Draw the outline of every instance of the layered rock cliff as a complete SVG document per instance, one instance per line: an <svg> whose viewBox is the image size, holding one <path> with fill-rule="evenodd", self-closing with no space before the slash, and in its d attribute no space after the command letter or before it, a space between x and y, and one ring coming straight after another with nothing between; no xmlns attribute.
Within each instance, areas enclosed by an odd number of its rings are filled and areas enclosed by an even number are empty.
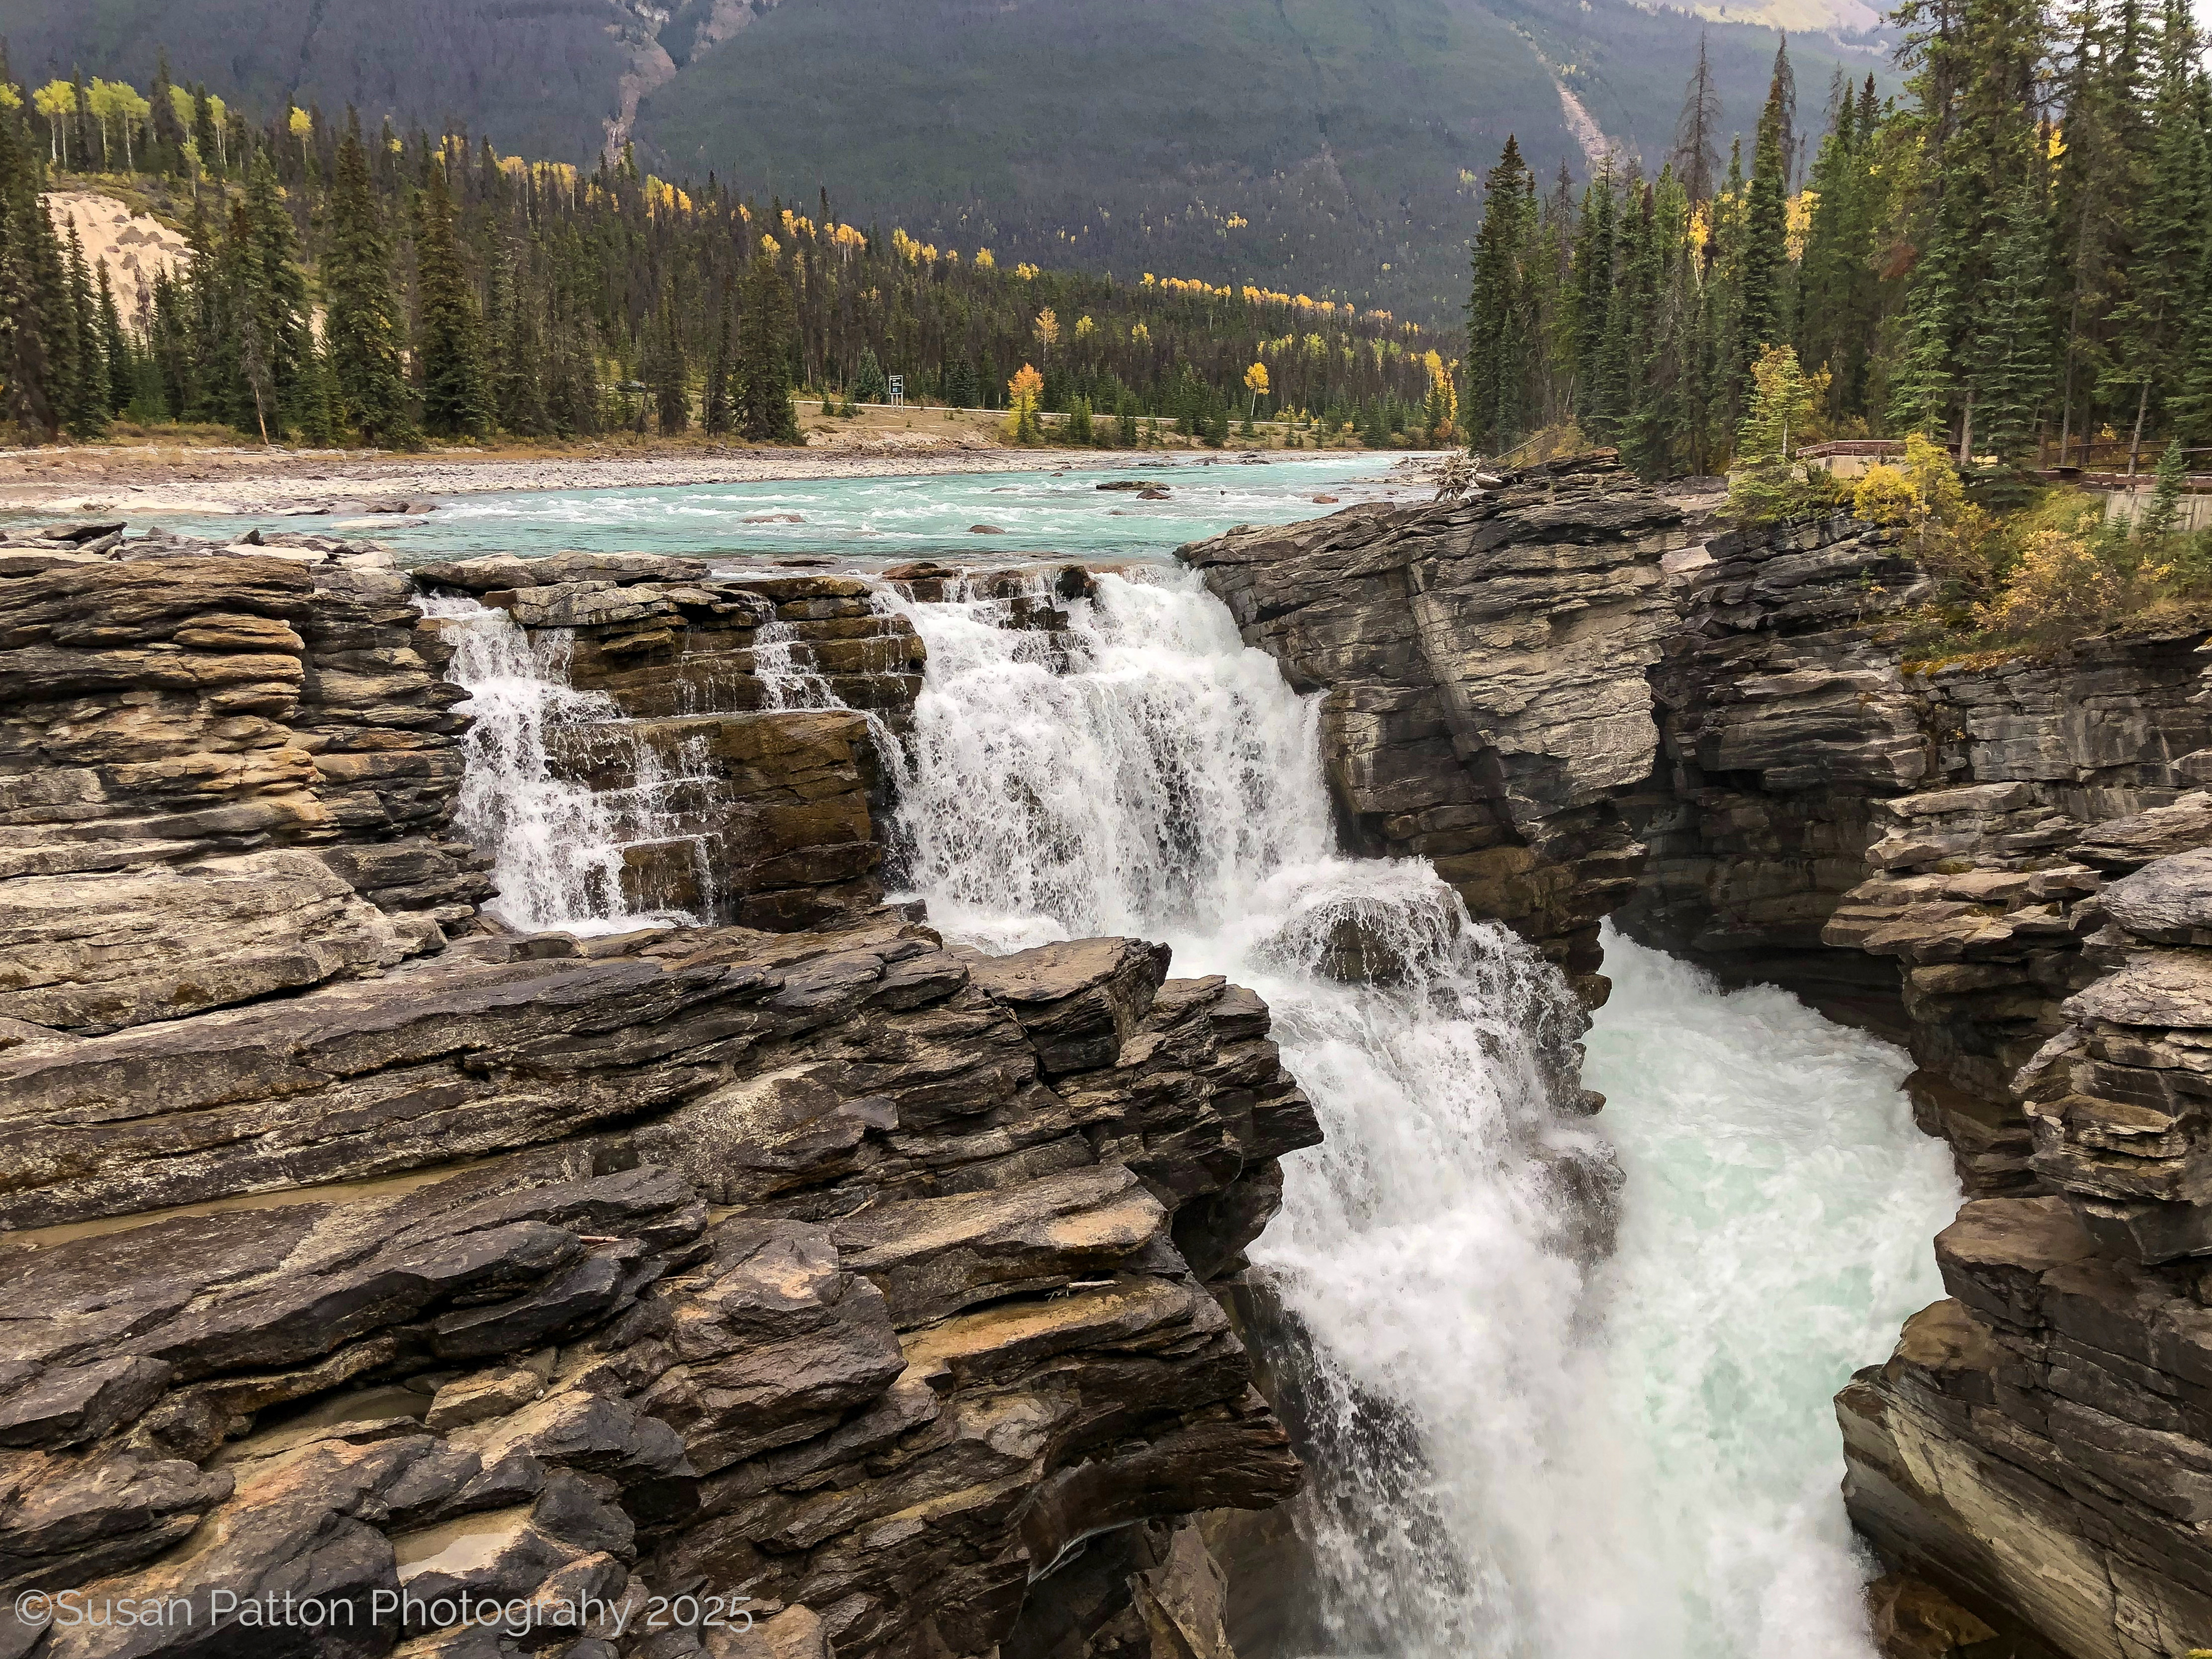
<svg viewBox="0 0 2212 1659"><path fill-rule="evenodd" d="M1686 542L1681 513L1598 455L1528 470L1461 501L1418 507L1360 506L1303 526L1240 531L1178 551L1231 608L1248 643L1269 650L1298 688L1325 691L1322 725L1327 767L1352 848L1372 853L1427 857L1478 915L1504 920L1561 964L1591 1000L1602 999L1597 924L1633 891L1643 853L1620 801L1648 776L1656 733L1644 670L1656 660L1668 621L1661 560Z"/></svg>
<svg viewBox="0 0 2212 1659"><path fill-rule="evenodd" d="M1949 1142L1969 1202L1936 1246L1949 1297L1912 1319L1890 1362L1861 1374L1839 1396L1851 1517L1890 1562L1918 1577L1886 1587L1875 1621L1900 1654L2055 1651L2078 1659L2148 1659L2211 1644L2212 1290L2206 1073L2212 1047L2212 737L2203 629L2084 640L2048 655L1911 661L1899 619L1931 591L1892 533L1845 519L1759 533L1713 532L1619 475L1602 455L1507 477L1457 502L1351 511L1290 531L1248 531L1182 551L1297 684L1326 690L1324 732L1339 806L1373 849L1435 854L1475 914L1506 921L1587 976L1600 918L1739 983L1769 980L1908 1045L1918 1066L1908 1084L1922 1127Z"/></svg>
<svg viewBox="0 0 2212 1659"><path fill-rule="evenodd" d="M442 672L470 620L420 615L414 586L374 551L321 544L224 550L130 544L0 553L0 787L13 829L0 878L0 1265L13 1293L0 1365L0 1579L59 1598L0 1620L0 1653L54 1655L1210 1655L1219 1651L1219 1584L1188 1515L1279 1500L1299 1472L1212 1290L1275 1208L1280 1155L1318 1136L1253 995L1215 979L1171 979L1163 946L1103 939L983 959L878 901L868 725L910 706L919 644L835 578L726 582L667 563L438 571L439 586L481 593L600 696L552 761L571 780L633 786L638 755L683 755L685 793L655 823L667 846L707 839L726 886L677 895L706 920L576 935L520 932L486 916L489 853L456 833L471 712ZM863 711L779 708L794 637ZM624 868L631 901L665 903L670 861L647 849Z"/></svg>

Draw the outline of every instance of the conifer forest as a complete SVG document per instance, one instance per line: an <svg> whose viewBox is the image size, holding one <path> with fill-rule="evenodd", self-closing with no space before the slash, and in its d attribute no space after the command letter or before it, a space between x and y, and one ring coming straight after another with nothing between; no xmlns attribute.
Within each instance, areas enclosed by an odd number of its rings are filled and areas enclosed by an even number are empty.
<svg viewBox="0 0 2212 1659"><path fill-rule="evenodd" d="M1022 369L1036 373L1035 412L1057 413L1060 440L1127 447L1158 423L1219 444L1236 419L1286 415L1378 445L1430 441L1451 431L1456 337L1344 302L1157 272L1119 277L1000 264L988 247L949 248L838 219L826 189L812 202L740 200L718 183L659 180L623 151L588 171L501 154L489 138L364 125L357 114L286 106L257 121L206 88L174 85L164 70L149 90L82 77L33 89L0 77L0 350L7 420L31 437L96 437L114 421L217 422L257 441L361 442L386 447L494 434L565 440L617 430L797 441L794 395L846 404L882 401L895 374L908 402L1004 409ZM134 301L40 210L40 192L70 182L118 191L184 228L191 256Z"/></svg>
<svg viewBox="0 0 2212 1659"><path fill-rule="evenodd" d="M1494 455L1562 425L1619 448L1646 477L1717 472L1735 455L1765 353L1784 353L1806 395L1809 438L1922 434L1966 465L2142 466L2166 439L2212 447L2212 94L2201 33L2185 1L1911 0L1898 13L1905 95L1881 98L1873 79L1802 88L1783 48L1749 141L1733 139L1702 68L1688 86L1674 150L1651 167L1618 159L1585 182L1534 178L1511 142L1487 175L1485 210L1474 246L1464 406L1472 444Z"/></svg>

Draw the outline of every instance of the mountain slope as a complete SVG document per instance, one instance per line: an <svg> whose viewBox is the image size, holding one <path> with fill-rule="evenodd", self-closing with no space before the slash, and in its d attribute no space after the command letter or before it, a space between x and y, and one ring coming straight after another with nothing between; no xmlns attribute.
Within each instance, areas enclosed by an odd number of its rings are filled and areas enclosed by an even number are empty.
<svg viewBox="0 0 2212 1659"><path fill-rule="evenodd" d="M574 161L595 154L619 105L620 82L641 58L659 55L654 21L617 0L0 0L0 29L17 77L35 82L82 72L149 86L163 46L179 82L198 81L260 116L282 108L287 95L337 114L352 102L371 125L386 113L432 125L451 117L521 153Z"/></svg>
<svg viewBox="0 0 2212 1659"><path fill-rule="evenodd" d="M1730 125L1752 125L1775 51L1772 33L1601 0L787 0L730 47L700 58L640 104L638 140L678 170L714 165L744 186L810 198L826 182L842 211L892 218L918 235L1036 262L1071 259L1133 277L1145 270L1226 276L1351 298L1432 317L1457 306L1480 193L1472 185L1512 132L1538 171L1588 168L1559 95L1564 85L1611 140L1655 160L1665 153L1701 28L1707 27ZM1840 53L1826 44L1793 53L1813 112Z"/></svg>
<svg viewBox="0 0 2212 1659"><path fill-rule="evenodd" d="M742 189L810 202L826 186L839 213L967 252L988 245L1001 260L1255 282L1441 321L1457 315L1482 175L1510 132L1542 176L1617 143L1655 165L1665 153L1701 31L1707 33L1729 129L1750 130L1763 96L1777 37L1769 30L1610 0L380 0L373 8L309 0L0 0L0 23L20 75L37 81L75 69L147 85L161 43L179 80L201 80L264 117L287 98L431 125L453 119L514 154L583 161L615 136L634 136L648 166L672 177L714 171ZM1793 44L1806 125L1814 125L1832 69L1865 73L1874 53L1815 36Z"/></svg>

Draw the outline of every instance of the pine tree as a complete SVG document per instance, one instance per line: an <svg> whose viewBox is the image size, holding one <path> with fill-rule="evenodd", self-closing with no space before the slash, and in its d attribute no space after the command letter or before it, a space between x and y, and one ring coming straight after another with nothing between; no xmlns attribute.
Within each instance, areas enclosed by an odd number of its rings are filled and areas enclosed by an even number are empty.
<svg viewBox="0 0 2212 1659"><path fill-rule="evenodd" d="M192 148L200 170L210 177L220 179L224 176L221 156L221 141L213 112L213 107L205 85L196 85L193 89L193 111L191 126Z"/></svg>
<svg viewBox="0 0 2212 1659"><path fill-rule="evenodd" d="M1466 362L1468 442L1475 449L1497 455L1518 442L1525 428L1531 354L1527 287L1522 265L1533 204L1534 179L1522 161L1515 138L1510 135L1498 164L1486 177L1486 210L1473 250L1473 285L1469 305L1469 343Z"/></svg>
<svg viewBox="0 0 2212 1659"><path fill-rule="evenodd" d="M53 392L56 369L52 331L59 322L65 286L52 226L40 197L40 161L24 141L20 118L13 111L0 110L0 387L7 420L31 442L44 442L56 433L60 417Z"/></svg>
<svg viewBox="0 0 2212 1659"><path fill-rule="evenodd" d="M98 307L78 234L72 222L68 237L64 270L67 295L65 334L68 376L60 387L64 428L74 436L85 440L100 435L107 427L107 369L101 347ZM57 353L58 368L63 353Z"/></svg>
<svg viewBox="0 0 2212 1659"><path fill-rule="evenodd" d="M665 435L684 432L690 424L687 364L678 334L673 296L664 288L658 320L654 326L653 349L648 374L659 431Z"/></svg>
<svg viewBox="0 0 2212 1659"><path fill-rule="evenodd" d="M747 276L740 331L737 398L739 434L756 442L794 443L802 441L791 398L792 380L790 358L795 320L793 296L772 256L763 252L755 254Z"/></svg>
<svg viewBox="0 0 2212 1659"><path fill-rule="evenodd" d="M130 343L115 302L108 268L104 258L96 262L96 291L99 333L107 377L106 408L110 416L119 415L131 405L136 387L137 370Z"/></svg>
<svg viewBox="0 0 2212 1659"><path fill-rule="evenodd" d="M2207 188L2206 136L2197 111L2198 41L2188 0L2167 0L2160 40L2148 185L2135 213L2135 252L2126 269L2130 292L2112 314L2118 338L2108 383L2135 392L2128 470L2136 471L2148 420L2176 386L2191 324L2189 306L2205 253Z"/></svg>
<svg viewBox="0 0 2212 1659"><path fill-rule="evenodd" d="M722 436L730 431L733 418L731 396L732 334L730 297L726 293L719 309L714 347L709 357L704 390L702 424L709 435Z"/></svg>
<svg viewBox="0 0 2212 1659"><path fill-rule="evenodd" d="M366 443L409 448L417 441L400 355L403 335L400 307L393 286L391 255L357 122L349 110L348 130L339 144L329 215L330 240L320 265L326 306L325 332L339 420L356 428Z"/></svg>
<svg viewBox="0 0 2212 1659"><path fill-rule="evenodd" d="M313 345L307 319L306 279L298 262L296 234L291 216L281 199L275 169L265 150L241 159L247 175L246 204L251 231L251 257L255 265L252 289L255 305L248 325L266 352L270 428L280 434L300 424Z"/></svg>
<svg viewBox="0 0 2212 1659"><path fill-rule="evenodd" d="M2138 535L2146 541L2157 541L2172 534L2179 525L2181 496L2186 477L2186 459L2181 444L2171 441L2162 452L2150 501L2137 527Z"/></svg>
<svg viewBox="0 0 2212 1659"><path fill-rule="evenodd" d="M1767 98L1758 125L1753 167L1744 212L1738 318L1737 363L1745 374L1765 351L1788 335L1784 288L1788 268L1788 215L1792 77L1784 45L1778 52Z"/></svg>
<svg viewBox="0 0 2212 1659"><path fill-rule="evenodd" d="M494 404L499 426L519 435L540 435L549 429L541 369L543 345L533 295L526 289L522 262L517 252L511 247L495 257L492 263L492 295L487 308L487 334L493 353L492 374Z"/></svg>
<svg viewBox="0 0 2212 1659"><path fill-rule="evenodd" d="M1980 309L1967 357L1979 443L2002 465L2027 463L2032 458L2038 419L2051 378L2046 297L2049 231L2042 202L2031 185L2016 185L2006 210L2002 243L1991 267L1991 291Z"/></svg>
<svg viewBox="0 0 2212 1659"><path fill-rule="evenodd" d="M420 202L416 249L423 422L425 431L440 437L483 436L490 431L492 415L480 319L456 231L456 210L443 164L433 164L428 170L428 185Z"/></svg>
<svg viewBox="0 0 2212 1659"><path fill-rule="evenodd" d="M1708 59L1706 32L1701 29L1696 64L1686 93L1684 106L1677 125L1671 165L1693 208L1710 200L1713 194L1718 167L1717 143L1723 109Z"/></svg>
<svg viewBox="0 0 2212 1659"><path fill-rule="evenodd" d="M1799 273L1796 334L1801 361L1829 372L1829 411L1843 417L1866 414L1869 374L1879 315L1879 295L1872 264L1881 189L1871 166L1878 140L1871 75L1856 101L1847 83L1839 88L1833 119L1819 148L1808 187L1814 198Z"/></svg>
<svg viewBox="0 0 2212 1659"><path fill-rule="evenodd" d="M1614 412L1601 380L1607 326L1611 317L1615 258L1614 186L1612 158L1608 155L1584 191L1572 255L1572 284L1568 295L1573 415L1586 432L1602 440L1613 434Z"/></svg>
<svg viewBox="0 0 2212 1659"><path fill-rule="evenodd" d="M864 349L853 381L848 393L849 401L860 404L882 404L888 396L885 374L873 349L871 345ZM1048 406L1056 400L1048 398Z"/></svg>

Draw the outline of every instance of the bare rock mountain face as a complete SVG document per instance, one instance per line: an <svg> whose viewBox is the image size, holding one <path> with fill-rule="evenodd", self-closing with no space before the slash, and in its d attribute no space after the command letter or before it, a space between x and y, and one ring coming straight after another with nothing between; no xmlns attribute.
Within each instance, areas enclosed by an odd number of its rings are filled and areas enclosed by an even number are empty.
<svg viewBox="0 0 2212 1659"><path fill-rule="evenodd" d="M0 1655L542 1656L1133 1656L1218 1650L1220 1587L1189 1516L1285 1497L1300 1473L1213 1292L1275 1207L1280 1155L1318 1138L1251 993L1170 975L1164 946L1097 939L986 960L877 901L864 713L774 708L757 659L782 632L856 646L852 673L896 720L921 653L833 578L734 586L679 568L438 573L535 629L571 629L579 679L605 687L608 726L706 756L689 809L708 833L782 848L706 923L597 934L518 933L483 915L487 860L453 827L471 714L441 672L464 623L419 616L410 580L362 550L125 545L118 559L61 543L0 554L0 781L12 830L0 866L0 1264L12 1294L0 1362L0 1580L79 1601L0 1617ZM67 1610L127 1603L165 1614L95 1623Z"/></svg>
<svg viewBox="0 0 2212 1659"><path fill-rule="evenodd" d="M1657 735L1645 676L1671 618L1660 561L1686 541L1680 512L1621 471L1608 453L1527 470L1463 501L1411 507L1359 506L1302 526L1234 531L1179 551L1230 606L1248 642L1270 651L1300 689L1326 689L1322 725L1328 773L1352 845L1371 853L1428 857L1476 915L1505 921L1575 977L1588 1000L1602 1000L1597 924L1632 893L1644 853L1620 801L1648 778Z"/></svg>

